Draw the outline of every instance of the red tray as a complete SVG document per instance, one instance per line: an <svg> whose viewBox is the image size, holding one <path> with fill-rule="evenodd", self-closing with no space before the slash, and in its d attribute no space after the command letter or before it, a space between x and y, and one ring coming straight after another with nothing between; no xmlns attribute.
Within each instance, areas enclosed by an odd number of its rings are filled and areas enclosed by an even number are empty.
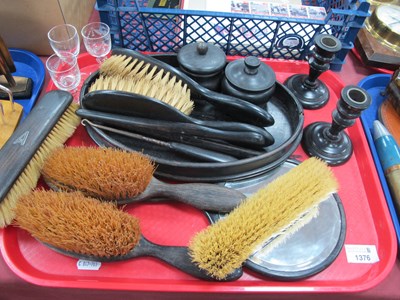
<svg viewBox="0 0 400 300"><path fill-rule="evenodd" d="M104 263L98 271L77 270L77 260L56 253L39 243L23 230L10 226L0 232L0 249L7 264L18 276L34 284L45 286L142 291L173 292L234 293L308 293L335 292L354 292L366 290L378 284L387 276L395 261L397 248L396 237L380 183L361 123L358 119L356 124L347 130L354 144L354 154L346 164L333 168L340 184L339 195L343 203L347 221L347 229L345 245L376 245L379 261L372 264L361 264L349 263L344 248L334 262L325 270L307 279L291 282L287 282L272 280L245 269L243 277L237 281L224 283L202 281L191 277L153 258L139 258L124 262ZM143 235L157 243L167 245L186 245L193 234L208 225L206 217L199 211L183 204L146 204L129 205L126 209L140 218ZM331 98L327 106L319 110L305 110L305 126L311 122L325 120L331 122L331 113L335 107L343 85L340 79L329 70L320 77L329 86ZM273 60L267 62L276 72L278 81L282 82L293 73L308 73L308 63ZM71 145L94 145L81 125L67 143ZM83 72L89 73L97 68L94 59L87 55L82 55L79 60ZM293 155L302 160L308 158L300 146ZM55 88L50 82L48 90Z"/></svg>

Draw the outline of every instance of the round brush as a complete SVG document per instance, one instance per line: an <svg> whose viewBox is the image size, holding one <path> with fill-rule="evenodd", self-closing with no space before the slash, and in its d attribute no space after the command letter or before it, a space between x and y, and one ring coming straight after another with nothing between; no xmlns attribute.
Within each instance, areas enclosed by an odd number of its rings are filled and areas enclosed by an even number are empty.
<svg viewBox="0 0 400 300"><path fill-rule="evenodd" d="M162 246L153 243L144 238L140 231L139 220L133 216L117 208L114 203L101 202L92 198L84 197L80 192L64 193L51 191L37 190L22 197L15 208L16 218L16 224L27 231L34 237L52 249L65 255L77 258L104 262L119 261L142 256L150 256L158 258L188 274L201 279L213 280L215 279L192 263L186 247L182 246ZM242 274L242 269L237 269L223 280L230 281L238 279Z"/></svg>
<svg viewBox="0 0 400 300"><path fill-rule="evenodd" d="M161 200L170 199L182 202L204 210L223 212L228 212L235 208L245 197L241 192L214 184L202 183L168 184L153 177L155 167L152 161L146 156L137 152L131 152L110 148L80 147L64 147L55 151L46 160L42 172L43 178L51 188L68 191L79 191L88 196L110 201L115 201L119 204L124 204L147 200Z"/></svg>

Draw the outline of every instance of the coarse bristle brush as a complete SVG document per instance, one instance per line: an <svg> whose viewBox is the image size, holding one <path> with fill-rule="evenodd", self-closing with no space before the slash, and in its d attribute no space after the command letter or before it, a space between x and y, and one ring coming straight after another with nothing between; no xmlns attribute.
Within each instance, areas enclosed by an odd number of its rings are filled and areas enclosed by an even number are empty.
<svg viewBox="0 0 400 300"><path fill-rule="evenodd" d="M73 133L80 122L80 118L74 113L79 106L71 101L74 99L70 93L63 91L51 91L44 95L38 102L22 123L17 128L0 151L0 227L4 227L10 224L14 217L13 209L18 201L19 197L30 192L37 184L44 161L51 152L55 149L62 146Z"/></svg>
<svg viewBox="0 0 400 300"><path fill-rule="evenodd" d="M218 279L222 279L233 270L241 266L260 245L270 238L278 236L281 242L316 216L318 211L318 204L328 198L329 194L334 193L338 187L338 183L331 170L324 162L316 158L310 158L259 190L244 201L234 210L223 218L194 236L189 245L190 252L193 262L213 276ZM275 241L270 244L272 248L277 245Z"/></svg>
<svg viewBox="0 0 400 300"><path fill-rule="evenodd" d="M64 147L56 150L46 159L42 172L44 180L51 188L69 191L80 191L85 195L108 201L115 201L119 204L123 204L147 200L163 200L167 199L176 200L191 205L200 209L221 212L228 212L235 208L246 197L241 192L214 184L206 183L196 183L170 184L162 182L153 177L154 169L154 164L148 157L138 152L129 152L112 148L80 147Z"/></svg>
<svg viewBox="0 0 400 300"><path fill-rule="evenodd" d="M199 98L208 102L230 116L233 120L237 120L263 127L274 125L274 117L265 109L244 100L235 97L212 91L201 85L180 70L148 55L145 55L133 50L120 48L115 48L111 57L107 59L108 62L103 63L100 68L100 75L107 77L114 77L122 73L124 76L135 77L137 81L139 77L150 78L150 86L146 85L145 89L151 89L151 86L165 79L174 78L174 88L181 89L181 94L185 94L188 89L190 92L190 97ZM94 75L86 81L87 87L84 83L81 93L82 102L85 94L89 92L89 87L93 82L94 79L99 77L99 73ZM142 91L140 94L146 96ZM154 77L155 73L158 76Z"/></svg>
<svg viewBox="0 0 400 300"><path fill-rule="evenodd" d="M186 273L198 278L208 280L216 280L192 263L188 252L188 248L184 246L161 246L148 241L140 232L139 219L117 208L114 203L102 202L92 198L85 197L79 192L70 193L40 190L36 190L27 195L23 196L17 204L15 211L16 215L16 225L26 230L35 238L50 248L62 254L80 259L91 260L105 262L120 261L142 256L152 256L162 260ZM222 280L229 281L238 279L242 274L241 267L227 276Z"/></svg>

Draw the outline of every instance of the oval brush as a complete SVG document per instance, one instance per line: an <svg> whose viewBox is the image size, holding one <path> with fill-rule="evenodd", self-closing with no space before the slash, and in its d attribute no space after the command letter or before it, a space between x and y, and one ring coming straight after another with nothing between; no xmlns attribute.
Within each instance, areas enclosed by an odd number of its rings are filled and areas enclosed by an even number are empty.
<svg viewBox="0 0 400 300"><path fill-rule="evenodd" d="M318 213L318 204L328 198L329 194L335 192L338 184L330 168L321 160L314 158L310 158L250 196L224 218L195 235L189 245L190 254L194 263L217 278L222 279L233 270L241 266L247 258L257 250L259 246L268 240L272 241L265 247L271 249L281 243L291 234L309 222Z"/></svg>
<svg viewBox="0 0 400 300"><path fill-rule="evenodd" d="M251 103L235 97L212 91L204 87L178 69L152 57L130 49L116 48L113 51L112 60L109 60L101 65L100 72L106 76L113 76L123 74L122 76L133 76L143 78L150 78L150 87L148 83L143 85L144 88L150 88L155 85L155 81L169 80L171 76L174 81L173 86L184 91L189 90L191 94L196 94L206 101L232 116L232 118L242 120L246 123L250 123L261 127L274 125L274 118L269 114L267 110ZM152 71L157 72L157 80ZM142 92L139 94L149 95ZM147 71L151 68L152 72ZM111 61L116 58L115 62Z"/></svg>
<svg viewBox="0 0 400 300"><path fill-rule="evenodd" d="M154 172L154 165L148 157L138 152L128 152L116 149L108 148L80 147L65 147L56 150L47 158L42 169L42 174L45 181L51 188L69 191L80 191L85 195L108 201L115 201L119 204L124 204L141 201L150 200L156 201L168 199L175 200L188 204L203 210L223 212L229 212L239 204L245 197L241 192L214 184L200 183L170 184L159 181L152 176Z"/></svg>
<svg viewBox="0 0 400 300"><path fill-rule="evenodd" d="M143 256L150 256L158 258L188 274L201 279L210 280L215 280L191 262L187 247L181 246L161 246L148 241L140 232L139 220L133 216L117 208L115 204L101 202L92 198L84 197L80 192L64 193L51 191L37 190L22 197L15 208L16 218L16 224L27 231L34 237L52 249L62 254L80 259L92 260L104 262L120 261ZM237 280L242 274L242 269L237 269L223 280L228 281Z"/></svg>

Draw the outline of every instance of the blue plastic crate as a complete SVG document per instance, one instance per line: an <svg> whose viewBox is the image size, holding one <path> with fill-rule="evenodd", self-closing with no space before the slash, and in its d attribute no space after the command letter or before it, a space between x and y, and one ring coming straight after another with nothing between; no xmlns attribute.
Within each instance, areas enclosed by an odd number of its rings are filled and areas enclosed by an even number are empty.
<svg viewBox="0 0 400 300"><path fill-rule="evenodd" d="M114 45L139 51L160 52L178 52L180 48L189 43L202 40L220 46L228 56L246 56L250 55L267 58L302 60L306 58L317 34L324 33L332 34L342 42L342 49L331 63L331 70L340 71L345 60L346 55L354 46L354 41L365 20L369 15L369 3L363 0L303 0L303 5L324 7L327 13L326 18L321 20L276 17L262 15L229 13L191 10L147 8L147 0L97 0L96 8L99 12L101 21L110 25Z"/></svg>

